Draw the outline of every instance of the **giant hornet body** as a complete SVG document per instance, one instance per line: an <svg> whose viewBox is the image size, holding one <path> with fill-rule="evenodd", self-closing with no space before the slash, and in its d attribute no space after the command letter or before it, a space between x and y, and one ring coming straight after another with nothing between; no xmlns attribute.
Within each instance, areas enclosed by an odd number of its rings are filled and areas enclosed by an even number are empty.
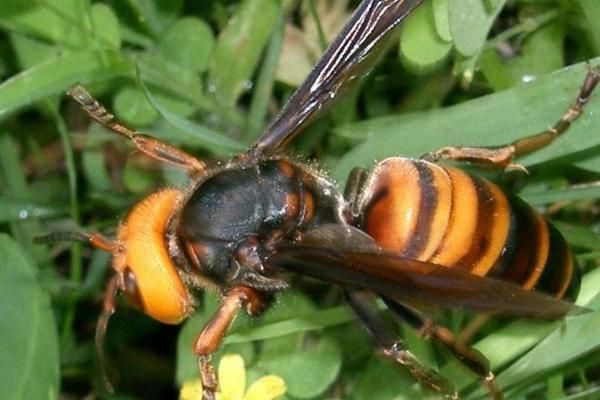
<svg viewBox="0 0 600 400"><path fill-rule="evenodd" d="M341 285L350 304L385 355L408 368L424 385L449 395L456 395L452 384L416 359L386 325L371 301L380 296L393 313L444 345L485 381L495 399L502 396L484 356L467 346L468 335L458 337L424 316L421 306L431 305L476 310L484 315L475 324L479 324L491 314L556 319L576 309L572 303L578 294L580 275L572 253L561 234L524 202L490 182L455 168L436 164L440 160L458 160L502 168L512 165L513 157L542 148L564 132L578 116L600 78L600 71L591 68L573 105L550 130L495 148L448 147L415 160L396 156L379 162L372 170L354 169L342 194L324 174L280 152L301 128L330 106L346 83L365 73L367 63L392 35L393 28L417 6L421 0L365 0L307 78L256 144L246 152L225 163L208 164L161 141L124 127L79 85L69 93L93 119L131 140L139 150L154 158L189 170L191 177L189 185L162 189L136 204L119 226L116 238L108 239L99 234L51 234L48 238L82 240L112 253L114 274L106 287L104 309L96 330L99 349L114 305L115 294L122 292L146 314L162 322L176 324L194 312L194 291L203 288L219 291L223 303L192 346L198 357L205 399L213 399L218 384L210 361L240 308L255 316L264 310L270 296L288 287L284 273L293 272Z"/></svg>

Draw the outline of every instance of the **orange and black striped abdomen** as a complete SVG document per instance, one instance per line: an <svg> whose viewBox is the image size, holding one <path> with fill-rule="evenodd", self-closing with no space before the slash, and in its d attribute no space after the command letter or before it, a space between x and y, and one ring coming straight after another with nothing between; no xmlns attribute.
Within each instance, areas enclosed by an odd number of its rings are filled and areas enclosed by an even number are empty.
<svg viewBox="0 0 600 400"><path fill-rule="evenodd" d="M559 232L528 205L515 196L505 194L498 186L486 180L471 175L457 168L445 167L426 161L396 157L387 159L378 164L368 177L360 203L361 211L361 227L377 241L384 249L396 252L405 257L465 270L480 276L490 276L514 282L528 289L538 289L560 298L575 300L579 286L579 273L570 249Z"/></svg>

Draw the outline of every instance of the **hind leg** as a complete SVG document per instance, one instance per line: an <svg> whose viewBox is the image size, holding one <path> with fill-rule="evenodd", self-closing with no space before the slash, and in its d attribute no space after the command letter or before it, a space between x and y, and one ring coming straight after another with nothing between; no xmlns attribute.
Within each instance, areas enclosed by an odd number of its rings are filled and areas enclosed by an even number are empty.
<svg viewBox="0 0 600 400"><path fill-rule="evenodd" d="M426 387L446 395L454 399L458 397L453 385L436 371L425 365L420 361L407 349L402 341L393 333L388 325L381 316L379 312L373 303L373 296L370 292L362 291L351 291L347 290L345 294L348 302L376 343L381 350L384 356L406 367L409 371L420 383Z"/></svg>
<svg viewBox="0 0 600 400"><path fill-rule="evenodd" d="M439 150L426 154L422 158L428 161L435 162L441 160L465 161L486 167L524 169L523 167L512 162L515 157L533 152L550 144L558 137L567 131L573 122L580 116L592 93L600 80L600 68L594 67L589 70L580 89L576 100L557 122L547 130L515 141L509 144L493 147L445 147Z"/></svg>
<svg viewBox="0 0 600 400"><path fill-rule="evenodd" d="M402 322L406 322L419 332L423 337L432 338L440 342L460 361L473 372L480 377L482 381L489 391L494 400L501 400L503 396L501 389L498 387L493 373L490 368L488 359L481 353L468 345L469 341L488 320L489 316L482 314L471 321L457 337L447 328L443 326L435 324L432 320L425 318L418 313L405 306L387 298L382 298L389 308Z"/></svg>

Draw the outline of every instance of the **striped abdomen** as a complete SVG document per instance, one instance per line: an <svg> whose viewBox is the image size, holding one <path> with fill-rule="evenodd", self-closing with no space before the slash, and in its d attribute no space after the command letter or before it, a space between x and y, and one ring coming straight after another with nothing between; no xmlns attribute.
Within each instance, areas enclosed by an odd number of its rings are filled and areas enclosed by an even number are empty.
<svg viewBox="0 0 600 400"><path fill-rule="evenodd" d="M498 186L484 179L470 175L460 169L442 166L425 161L397 157L387 159L378 164L368 177L360 203L362 229L372 236L384 249L396 252L405 257L466 270L480 276L490 276L514 282L528 289L537 289L567 300L575 300L579 287L579 272L570 249L561 234L528 205L515 196L505 194Z"/></svg>

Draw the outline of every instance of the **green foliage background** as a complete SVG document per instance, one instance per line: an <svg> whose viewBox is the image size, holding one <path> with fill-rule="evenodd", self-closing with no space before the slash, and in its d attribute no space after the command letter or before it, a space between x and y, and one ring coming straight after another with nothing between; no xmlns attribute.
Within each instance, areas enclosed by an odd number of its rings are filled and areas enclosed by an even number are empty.
<svg viewBox="0 0 600 400"><path fill-rule="evenodd" d="M161 326L123 304L109 327L107 349L117 393L111 396L104 392L94 359L93 330L110 264L109 255L76 245L39 246L32 243L33 237L55 230L99 230L110 234L131 205L158 186L186 182L183 175L132 152L131 144L89 122L64 93L73 84L80 81L126 123L206 158L222 158L238 153L254 141L285 100L355 3L338 1L216 0L207 1L161 0L3 0L0 8L0 225L0 399L71 399L92 394L101 398L174 398L182 381L196 375L196 363L189 350L192 339L217 305L214 296L208 296L183 329ZM600 4L595 0L429 0L404 24L402 37L358 90L354 91L325 118L316 122L294 145L294 151L317 159L341 183L351 167L398 154L417 156L445 145L498 145L547 128L569 107L586 72L585 61L600 66ZM406 372L373 354L371 342L342 303L336 288L310 283L281 296L274 308L258 321L238 319L224 349L244 355L251 378L272 372L285 378L289 398L410 399L435 396L420 389ZM547 148L520 160L531 171L528 177L508 173L498 179L550 216L574 247L585 273L579 304L600 310L599 239L600 95L596 94L569 134ZM600 311L594 312L556 322L498 321L488 326L474 346L487 355L508 398L600 398ZM467 398L486 396L476 379L438 346L420 339L409 328L397 327L413 351L452 380ZM441 312L438 319L458 331L467 316Z"/></svg>

